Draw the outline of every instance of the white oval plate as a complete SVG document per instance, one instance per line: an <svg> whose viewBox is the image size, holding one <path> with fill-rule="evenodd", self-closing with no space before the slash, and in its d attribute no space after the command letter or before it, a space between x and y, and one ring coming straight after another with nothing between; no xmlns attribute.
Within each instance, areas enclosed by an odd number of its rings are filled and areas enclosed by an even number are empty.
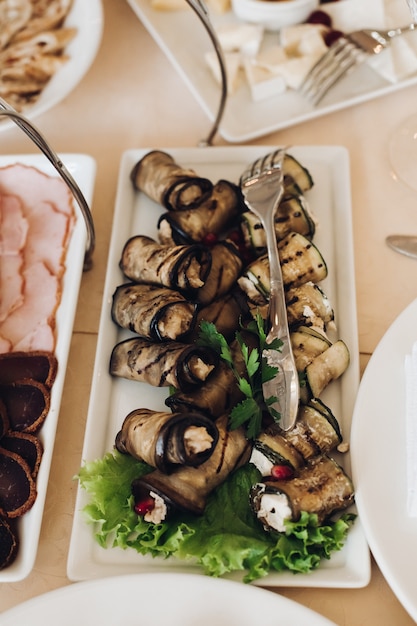
<svg viewBox="0 0 417 626"><path fill-rule="evenodd" d="M65 51L69 58L68 62L51 78L35 104L25 107L22 113L30 120L44 113L49 110L65 98L77 86L93 63L101 42L103 26L103 12L101 0L74 0L72 8L65 22L65 26L77 28L77 34L67 47ZM14 125L13 120L0 121L0 130L5 130Z"/></svg>
<svg viewBox="0 0 417 626"><path fill-rule="evenodd" d="M89 626L96 624L103 626L131 626L141 624L151 624L155 626L184 626L197 624L201 626L252 626L257 623L266 626L336 626L332 622L307 608L275 593L255 587L221 579L211 579L203 576L182 574L138 574L77 583L39 596L3 613L0 619L2 626L44 626L50 624Z"/></svg>
<svg viewBox="0 0 417 626"><path fill-rule="evenodd" d="M417 299L400 314L387 331L374 352L365 371L359 388L352 421L351 442L351 460L356 489L356 502L362 524L372 552L383 574L396 596L413 619L417 622L417 599L415 579L415 561L417 557L417 519L407 516L406 437L405 371L405 356L411 353L412 344L417 340Z"/></svg>

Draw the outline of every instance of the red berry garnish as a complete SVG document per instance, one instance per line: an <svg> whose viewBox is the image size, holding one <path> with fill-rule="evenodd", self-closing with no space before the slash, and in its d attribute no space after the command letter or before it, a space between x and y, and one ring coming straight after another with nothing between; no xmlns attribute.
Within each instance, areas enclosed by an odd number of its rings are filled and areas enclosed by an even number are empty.
<svg viewBox="0 0 417 626"><path fill-rule="evenodd" d="M344 36L344 32L337 30L332 30L330 31L324 35L324 40L326 45L329 47L336 41L340 38Z"/></svg>
<svg viewBox="0 0 417 626"><path fill-rule="evenodd" d="M134 509L137 514L138 515L142 517L146 515L146 513L147 513L153 510L155 506L155 500L151 497L149 497L136 503L135 504Z"/></svg>
<svg viewBox="0 0 417 626"><path fill-rule="evenodd" d="M306 21L307 23L316 24L320 24L330 28L332 24L332 20L330 16L330 15L325 12L320 10L317 10L312 12Z"/></svg>
<svg viewBox="0 0 417 626"><path fill-rule="evenodd" d="M294 476L294 470L288 465L282 464L284 465L276 465L272 467L271 472L271 478L275 480L288 480Z"/></svg>
<svg viewBox="0 0 417 626"><path fill-rule="evenodd" d="M207 246L212 246L216 244L218 240L218 238L216 234L214 233L207 233L204 237L202 241L203 244Z"/></svg>

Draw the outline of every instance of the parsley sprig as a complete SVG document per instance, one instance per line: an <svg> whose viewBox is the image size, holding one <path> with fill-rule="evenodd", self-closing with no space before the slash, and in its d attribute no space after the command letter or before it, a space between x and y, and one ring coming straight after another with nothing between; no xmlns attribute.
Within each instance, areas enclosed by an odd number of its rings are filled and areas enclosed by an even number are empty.
<svg viewBox="0 0 417 626"><path fill-rule="evenodd" d="M261 315L257 314L253 321L236 333L235 337L240 350L245 368L244 376L239 372L236 365L232 350L226 339L216 328L213 322L201 321L198 343L209 347L215 350L223 361L227 363L233 372L240 390L245 398L233 408L229 416L230 428L235 429L245 425L246 434L249 439L255 438L261 432L263 412L267 409L276 421L279 422L280 414L271 407L277 398L273 397L264 398L262 387L264 383L270 380L276 375L277 367L268 364L266 360L262 355L265 348L269 350L280 350L282 346L282 341L277 339L267 344L267 336L265 328L265 323ZM253 338L255 346L249 345L244 336Z"/></svg>

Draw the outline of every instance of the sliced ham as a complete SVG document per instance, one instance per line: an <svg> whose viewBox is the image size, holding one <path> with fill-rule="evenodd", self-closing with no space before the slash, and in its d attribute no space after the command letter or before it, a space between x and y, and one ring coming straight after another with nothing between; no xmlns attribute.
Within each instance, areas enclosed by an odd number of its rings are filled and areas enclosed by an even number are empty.
<svg viewBox="0 0 417 626"><path fill-rule="evenodd" d="M0 352L39 350L54 351L56 342L56 313L61 299L62 279L65 268L65 257L75 217L71 193L63 180L58 177L51 177L33 167L20 164L15 164L0 169Z"/></svg>
<svg viewBox="0 0 417 626"><path fill-rule="evenodd" d="M22 346L26 338L33 335L34 330L43 328L45 324L51 326L53 331L55 327L55 314L59 301L60 291L58 278L50 272L44 263L40 262L28 267L23 274L25 284L23 304L12 312L0 326L0 335L9 340L13 346L13 349L24 350ZM45 350L50 349L45 346Z"/></svg>
<svg viewBox="0 0 417 626"><path fill-rule="evenodd" d="M13 195L0 194L0 255L15 255L21 252L25 245L29 226L26 218L24 217L21 203L18 197Z"/></svg>
<svg viewBox="0 0 417 626"><path fill-rule="evenodd" d="M28 229L28 222L24 217L20 201L16 196L0 194L0 322L4 321L8 315L23 303L23 297L24 283L22 274L23 266L23 251L26 241Z"/></svg>

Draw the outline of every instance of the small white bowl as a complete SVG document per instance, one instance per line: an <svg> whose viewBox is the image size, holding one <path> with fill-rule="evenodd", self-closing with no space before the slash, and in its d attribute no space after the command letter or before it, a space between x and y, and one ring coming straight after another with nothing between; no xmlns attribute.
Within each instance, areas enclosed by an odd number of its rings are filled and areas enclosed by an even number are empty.
<svg viewBox="0 0 417 626"><path fill-rule="evenodd" d="M232 8L236 16L243 21L261 25L267 30L274 31L280 30L281 28L303 22L308 18L311 12L318 8L320 0L232 0Z"/></svg>

